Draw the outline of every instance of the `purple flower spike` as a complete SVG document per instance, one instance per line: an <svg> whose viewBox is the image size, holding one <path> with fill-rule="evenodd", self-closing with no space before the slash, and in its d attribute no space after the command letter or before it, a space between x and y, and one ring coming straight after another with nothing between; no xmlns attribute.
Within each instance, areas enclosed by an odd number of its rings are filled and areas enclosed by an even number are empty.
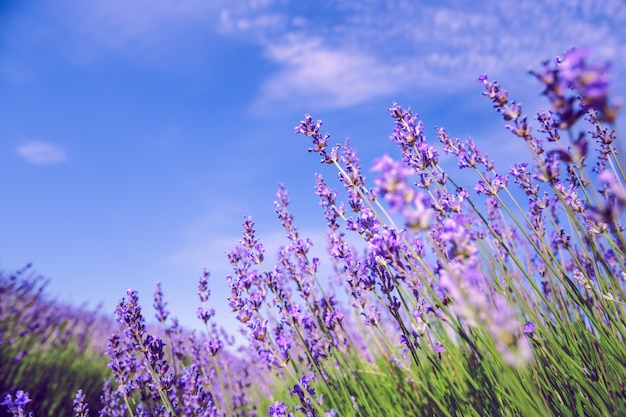
<svg viewBox="0 0 626 417"><path fill-rule="evenodd" d="M336 147L332 149L330 153L327 152L327 143L330 136L327 134L321 135L319 130L323 121L319 120L316 123L310 115L306 114L304 119L299 125L295 127L295 133L300 133L310 137L313 139L313 147L307 149L308 151L318 153L322 156L321 162L331 164L338 160L338 148Z"/></svg>
<svg viewBox="0 0 626 417"><path fill-rule="evenodd" d="M85 402L85 396L80 388L76 394L75 398L73 401L73 409L75 413L75 417L88 417L89 411L87 404Z"/></svg>
<svg viewBox="0 0 626 417"><path fill-rule="evenodd" d="M287 407L284 402L282 402L276 401L274 404L270 405L268 414L266 415L269 417L287 417ZM289 413L289 417L293 414Z"/></svg>
<svg viewBox="0 0 626 417"><path fill-rule="evenodd" d="M207 302L210 296L210 290L208 286L208 279L210 275L210 273L209 272L205 270L199 280L198 287L198 294L200 298L200 301L203 303Z"/></svg>
<svg viewBox="0 0 626 417"><path fill-rule="evenodd" d="M441 362L442 355L441 354L446 351L445 347L438 342L436 342L433 347L433 350L437 353L438 357L438 358Z"/></svg>
<svg viewBox="0 0 626 417"><path fill-rule="evenodd" d="M163 299L163 294L161 288L161 282L157 283L157 288L154 295L154 302L153 306L156 312L155 316L160 323L164 323L169 315L169 311L165 309L167 304Z"/></svg>
<svg viewBox="0 0 626 417"><path fill-rule="evenodd" d="M549 98L558 118L557 126L561 129L568 129L580 118L591 110L595 110L599 116L599 120L612 123L617 116L619 107L608 102L608 89L610 85L608 78L610 67L609 63L601 63L597 62L590 64L586 61L590 51L586 49L580 49L572 48L564 54L562 58L557 58L552 66L548 61L544 65L543 71L530 71L545 87L543 94Z"/></svg>
<svg viewBox="0 0 626 417"><path fill-rule="evenodd" d="M26 415L24 409L26 404L31 401L28 393L22 390L18 390L15 394L15 399L13 400L11 395L7 394L4 401L0 405L4 405L8 408L9 412L18 417L23 417Z"/></svg>
<svg viewBox="0 0 626 417"><path fill-rule="evenodd" d="M536 326L535 325L534 323L530 322L526 322L523 328L523 333L532 338L536 337L535 336L534 330Z"/></svg>
<svg viewBox="0 0 626 417"><path fill-rule="evenodd" d="M581 104L586 107L590 106L602 110L600 106L604 104L610 83L607 77L611 65L607 63L595 63L587 66L586 59L591 51L587 49L580 49L572 48L564 54L563 58L558 63L560 69L560 73L563 83L581 94Z"/></svg>
<svg viewBox="0 0 626 417"><path fill-rule="evenodd" d="M375 160L371 170L375 172L380 172L381 176L375 179L375 187L374 192L388 201L392 212L401 210L406 204L412 200L415 192L414 189L407 184L407 177L414 174L414 170L407 167L402 163L395 161L387 155Z"/></svg>
<svg viewBox="0 0 626 417"><path fill-rule="evenodd" d="M138 298L137 291L130 289L127 290L128 302L124 299L119 303L116 309L116 313L118 317L119 322L126 325L125 331L129 338L132 340L136 350L142 351L143 347L143 338L145 331L145 320L141 312L141 308L138 303Z"/></svg>

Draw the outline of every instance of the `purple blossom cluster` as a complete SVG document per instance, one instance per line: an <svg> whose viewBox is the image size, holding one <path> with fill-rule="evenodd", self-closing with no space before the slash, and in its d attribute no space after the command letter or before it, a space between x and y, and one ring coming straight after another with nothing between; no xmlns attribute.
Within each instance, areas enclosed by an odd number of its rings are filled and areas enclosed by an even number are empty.
<svg viewBox="0 0 626 417"><path fill-rule="evenodd" d="M88 348L102 351L101 339L91 343L94 336L95 327L105 325L106 322L96 309L91 311L85 308L79 308L69 305L63 305L46 297L44 292L47 282L44 277L34 272L31 264L11 274L0 272L0 321L3 325L0 329L0 347L7 348L14 346L30 346L36 351L42 349L52 349L66 344L70 341L77 342L81 351ZM30 353L37 354L27 349L18 352L14 359L17 363Z"/></svg>
<svg viewBox="0 0 626 417"><path fill-rule="evenodd" d="M42 397L58 395L60 385L54 379L62 375L70 391L75 390L94 378L98 379L85 390L85 395L97 406L103 372L96 370L83 372L79 365L84 362L96 362L104 353L106 341L101 332L107 332L115 327L110 318L105 316L97 309L91 310L83 306L74 306L54 300L46 294L47 279L35 272L31 264L14 272L0 271L0 398L14 397L26 415L33 411L38 415L43 407ZM64 409L59 400L52 404L58 412L63 413L59 407L69 412L71 401ZM68 365L76 365L73 369L59 369ZM28 397L30 401L20 400ZM47 408L52 405L47 401ZM54 355L62 355L59 359ZM47 374L46 378L39 377Z"/></svg>
<svg viewBox="0 0 626 417"><path fill-rule="evenodd" d="M455 156L460 170L473 170L478 179L471 188L454 180L452 173L439 164L439 152L426 138L423 124L412 111L394 103L389 112L396 125L390 139L399 146L402 160L396 161L387 155L375 161L371 170L379 174L372 190L367 189L358 169L356 153L348 147L330 159L325 157L329 135L320 133L321 122L307 115L295 131L313 137L314 150L339 169L341 181L348 192L347 203L354 215L347 219L343 203L337 204L337 191L330 191L319 175L316 189L328 220L330 254L343 268L347 285L366 324L377 327L381 322L381 311L387 310L395 321L403 342L411 352L420 344L411 343L416 335L425 336L424 325L435 318L449 322L451 311L463 328L480 327L487 329L506 362L521 365L530 361L533 355L522 323L530 323L528 312L518 306L545 306L555 294L554 282L562 282L563 274L588 272L579 291L606 287L596 276L620 277L624 260L621 215L623 211L623 172L605 168L619 166L614 146L615 132L600 123L612 123L619 109L608 100L608 64L587 64L588 51L572 49L539 72L531 71L543 85L553 109L538 112L539 131L546 139L536 136L521 104L510 100L508 93L485 75L477 79L486 88L484 93L507 123L506 128L527 143L534 161L517 163L507 172L497 172L494 162L472 141L453 138L442 128L436 129L442 152ZM356 231L369 243L365 261L356 261L338 226L338 218L344 218L348 230ZM521 222L509 207L513 204L519 209L518 192L509 188L509 183L517 185L526 197L528 209ZM615 259L611 264L605 263L601 272L592 270L594 252ZM383 306L377 305L363 295L377 287L383 297ZM584 117L594 130L573 134L573 125ZM586 167L595 157L597 181L594 185ZM591 156L588 135L598 143L597 154ZM397 227L393 217L398 212L404 221L404 228ZM529 286L542 285L543 295L533 294ZM572 139L569 146L560 145L560 138L566 134ZM602 200L589 198L593 186ZM425 253L423 241L430 242L432 253ZM483 261L485 257L500 265L497 269ZM480 201L485 203L485 214L477 208ZM611 291L624 293L621 283ZM443 304L452 304L451 309L440 309ZM573 248L574 238L583 246ZM402 297L403 289L414 298ZM386 203L389 211L379 204L379 200Z"/></svg>
<svg viewBox="0 0 626 417"><path fill-rule="evenodd" d="M128 412L143 416L252 416L256 415L256 403L248 390L260 375L257 363L226 351L225 346L233 346L235 341L213 323L214 310L206 306L210 293L208 286L209 273L205 271L199 279L198 287L201 306L198 310L198 318L204 323L206 331L201 335L182 329L175 318L170 324L161 286L157 284L154 299L155 317L161 325L149 333L136 291L128 290L127 295L119 304L116 310L118 320L122 325L123 333L115 332L109 338L107 354L110 358L109 365L113 375L114 384L109 383L105 388L106 405L99 416L122 416Z"/></svg>
<svg viewBox="0 0 626 417"><path fill-rule="evenodd" d="M612 123L615 119L620 107L609 102L609 90L610 82L608 76L611 64L603 62L588 63L587 59L590 53L588 49L571 48L561 57L557 57L553 65L545 61L543 70L530 72L546 87L543 94L549 99L557 117L554 123L560 129L567 129L591 111L597 114L600 121Z"/></svg>
<svg viewBox="0 0 626 417"><path fill-rule="evenodd" d="M31 399L29 398L29 394L19 389L16 393L14 399L11 394L7 394L4 400L0 405L6 406L9 412L13 415L19 417L25 417L26 415L24 409L27 403L31 402Z"/></svg>
<svg viewBox="0 0 626 417"><path fill-rule="evenodd" d="M326 220L328 273L312 253L312 241L302 236L295 224L287 189L280 183L273 207L284 232L285 243L270 261L251 216L243 218L241 239L227 254L233 272L228 277L229 305L249 343L235 351L234 339L218 326L210 300L209 272L204 271L198 280L198 317L205 331L186 331L169 313L160 283L153 298L157 326L147 325L137 292L130 289L115 311L119 327L110 332L106 352L112 377L103 384L101 416L294 416L383 415L385 410L363 374L378 387L389 383L404 405L426 415L454 415L450 407L470 403L494 370L514 369L516 385L523 378L539 378L559 367L543 365L555 357L549 341L566 337L581 328L594 338L589 350L611 336L606 327L622 329L618 311L626 302L626 242L623 236L623 214L626 203L625 177L617 153L614 123L618 108L609 99L608 64L587 63L588 51L573 49L533 74L542 85L552 108L538 112L533 122L501 86L484 75L478 78L486 96L506 123L506 129L528 146L532 160L514 162L508 170L496 169L496 164L475 142L452 137L444 128L435 128L436 143L430 143L419 115L394 103L388 110L394 124L390 138L399 148L398 160L386 154L372 162L373 186L369 186L358 155L348 142L328 148L329 135L320 133L322 123L307 115L294 130L313 141L309 150L338 171L338 189L331 188L323 176L317 173L315 191ZM11 315L41 315L26 298L11 307L0 298L0 324ZM22 390L2 402L14 415L23 415L30 396ZM596 383L601 380L590 353L573 370ZM75 416L87 417L90 407L80 389L72 402ZM451 155L463 176L446 168L440 155ZM490 415L487 404L471 404L472 415ZM17 329L0 339L0 347L11 343ZM614 357L606 361L607 369L624 360ZM542 398L547 408L553 400L549 392ZM612 400L617 403L622 393L611 390ZM468 369L458 368L461 358L467 359ZM443 386L444 394L438 399L433 392ZM581 122L587 122L587 130L575 131ZM537 404L525 404L538 416ZM519 400L536 394L527 389ZM15 282L9 291L21 294ZM570 349L559 344L558 355ZM517 408L509 415L527 415ZM560 325L567 333L556 334Z"/></svg>

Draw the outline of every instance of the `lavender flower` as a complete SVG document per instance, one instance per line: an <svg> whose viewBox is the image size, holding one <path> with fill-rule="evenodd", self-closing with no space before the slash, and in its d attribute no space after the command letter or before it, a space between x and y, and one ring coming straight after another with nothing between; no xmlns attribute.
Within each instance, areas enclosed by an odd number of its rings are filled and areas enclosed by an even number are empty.
<svg viewBox="0 0 626 417"><path fill-rule="evenodd" d="M338 147L333 148L330 153L326 150L329 137L327 134L323 135L319 132L322 123L321 119L315 122L310 115L306 114L304 119L299 125L295 127L295 132L304 134L307 136L312 137L313 141L313 146L307 150L311 152L319 153L322 158L321 162L330 164L338 162Z"/></svg>
<svg viewBox="0 0 626 417"><path fill-rule="evenodd" d="M373 192L388 202L392 213L401 210L407 222L407 226L414 230L423 230L427 229L431 219L432 213L428 196L421 192L416 192L414 188L407 183L407 178L416 172L413 169L409 168L403 163L395 161L386 155L376 160L371 170L382 174L375 181L376 186ZM363 233L366 227L355 228ZM376 228L371 231L376 232Z"/></svg>
<svg viewBox="0 0 626 417"><path fill-rule="evenodd" d="M524 324L523 331L524 334L530 336L528 337L534 338L535 336L534 329L535 331L535 324L529 321Z"/></svg>
<svg viewBox="0 0 626 417"><path fill-rule="evenodd" d="M423 123L417 120L417 115L413 115L411 109L405 111L395 101L389 110L391 117L396 120L394 130L390 139L397 143L402 151L402 161L409 167L419 172L427 169L436 166L438 161L438 152L431 146L427 142L423 133Z"/></svg>
<svg viewBox="0 0 626 417"><path fill-rule="evenodd" d="M269 406L269 411L267 415L269 417L282 417L293 416L293 414L291 413L287 414L288 409L284 402L276 401L275 403Z"/></svg>
<svg viewBox="0 0 626 417"><path fill-rule="evenodd" d="M138 303L138 298L137 291L130 289L127 290L128 302L124 299L119 303L116 309L116 313L118 317L119 322L126 325L125 332L129 339L133 342L134 346L137 351L145 351L143 343L143 338L145 334L145 321L141 312L141 308Z"/></svg>
<svg viewBox="0 0 626 417"><path fill-rule="evenodd" d="M437 353L438 359L441 360L441 354L446 351L445 347L438 342L435 342L434 346L433 344L433 351Z"/></svg>
<svg viewBox="0 0 626 417"><path fill-rule="evenodd" d="M198 288L198 295L202 304L202 306L198 308L197 313L197 317L204 322L205 325L207 325L209 320L215 315L215 311L213 307L206 309L205 305L208 300L210 296L210 291L208 285L208 280L210 273L205 270L202 275L199 279Z"/></svg>
<svg viewBox="0 0 626 417"><path fill-rule="evenodd" d="M316 398L316 391L310 384L312 381L310 377L305 375L300 378L299 383L294 385L292 393L297 395L300 401L300 405L295 408L301 411L306 414L304 415L317 416L313 402Z"/></svg>
<svg viewBox="0 0 626 417"><path fill-rule="evenodd" d="M24 409L27 403L31 402L31 400L28 393L19 389L15 394L15 398L14 400L11 394L7 394L4 400L0 405L3 405L7 407L9 412L18 417L22 417L26 416Z"/></svg>
<svg viewBox="0 0 626 417"><path fill-rule="evenodd" d="M548 97L556 111L558 118L557 124L560 129L566 129L570 127L584 114L591 110L598 112L600 121L614 122L619 107L608 103L608 88L610 84L608 80L608 73L610 69L610 65L606 63L598 63L588 64L586 60L590 52L589 50L572 48L566 52L563 56L556 59L553 65L548 62L544 63L544 68L540 71L530 71L545 87L543 94ZM580 107L575 106L578 101Z"/></svg>
<svg viewBox="0 0 626 417"><path fill-rule="evenodd" d="M184 417L191 417L200 416L205 417L215 417L219 416L212 394L205 389L205 381L201 374L198 370L195 365L190 365L184 369L181 377L181 381L184 387L183 391L182 400L184 407Z"/></svg>
<svg viewBox="0 0 626 417"><path fill-rule="evenodd" d="M88 417L89 413L88 406L85 401L85 396L80 388L77 392L75 397L73 401L73 409L75 413L75 417Z"/></svg>
<svg viewBox="0 0 626 417"><path fill-rule="evenodd" d="M164 323L169 315L169 311L166 310L167 303L163 300L163 293L161 289L161 282L157 283L157 288L154 295L154 302L153 306L156 312L155 316L160 323Z"/></svg>

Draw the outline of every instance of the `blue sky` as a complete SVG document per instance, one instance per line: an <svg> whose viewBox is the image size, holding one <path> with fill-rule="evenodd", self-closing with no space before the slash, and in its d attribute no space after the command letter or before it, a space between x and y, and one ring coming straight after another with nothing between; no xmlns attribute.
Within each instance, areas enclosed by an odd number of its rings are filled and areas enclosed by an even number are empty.
<svg viewBox="0 0 626 417"><path fill-rule="evenodd" d="M333 144L350 137L366 168L381 154L399 155L389 137L393 124L386 110L394 100L419 112L431 139L436 140L434 126L445 126L453 137L472 137L504 170L522 154L524 147L502 128L501 120L484 97L476 76L487 72L532 114L547 104L536 81L526 71L574 46L592 48L594 59L613 60L614 96L626 98L626 6L622 0L576 1L408 1L169 0L3 1L0 11L0 267L11 270L33 261L35 269L51 279L49 291L60 299L74 303L104 304L104 311L111 312L128 287L139 290L143 305L149 306L156 281L161 282L172 312L187 326L195 327L197 278L205 267L212 273L212 302L221 321L230 327L225 276L230 272L225 254L239 239L243 215L253 215L261 240L270 251L285 243L272 204L279 181L288 187L298 228L315 242L320 255L324 246L323 216L313 192L315 171L335 179L335 172L307 153L308 139L292 132L305 113L321 118ZM624 132L624 116L618 122Z"/></svg>

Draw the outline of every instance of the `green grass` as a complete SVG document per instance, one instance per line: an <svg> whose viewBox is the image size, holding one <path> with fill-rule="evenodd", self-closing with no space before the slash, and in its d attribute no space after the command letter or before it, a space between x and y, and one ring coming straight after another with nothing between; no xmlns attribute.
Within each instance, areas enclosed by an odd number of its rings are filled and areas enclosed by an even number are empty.
<svg viewBox="0 0 626 417"><path fill-rule="evenodd" d="M7 347L0 345L0 363L12 365L0 367L0 392L10 391L15 387L29 392L32 400L28 409L33 411L36 417L48 417L69 416L73 415L73 406L72 401L77 390L82 388L94 416L101 406L100 398L104 379L110 377L110 372L107 366L108 361L106 357L90 350L80 351L77 344L72 342L55 347L32 351L17 363L12 363L14 357L21 349L17 346ZM4 408L0 413L5 412Z"/></svg>

